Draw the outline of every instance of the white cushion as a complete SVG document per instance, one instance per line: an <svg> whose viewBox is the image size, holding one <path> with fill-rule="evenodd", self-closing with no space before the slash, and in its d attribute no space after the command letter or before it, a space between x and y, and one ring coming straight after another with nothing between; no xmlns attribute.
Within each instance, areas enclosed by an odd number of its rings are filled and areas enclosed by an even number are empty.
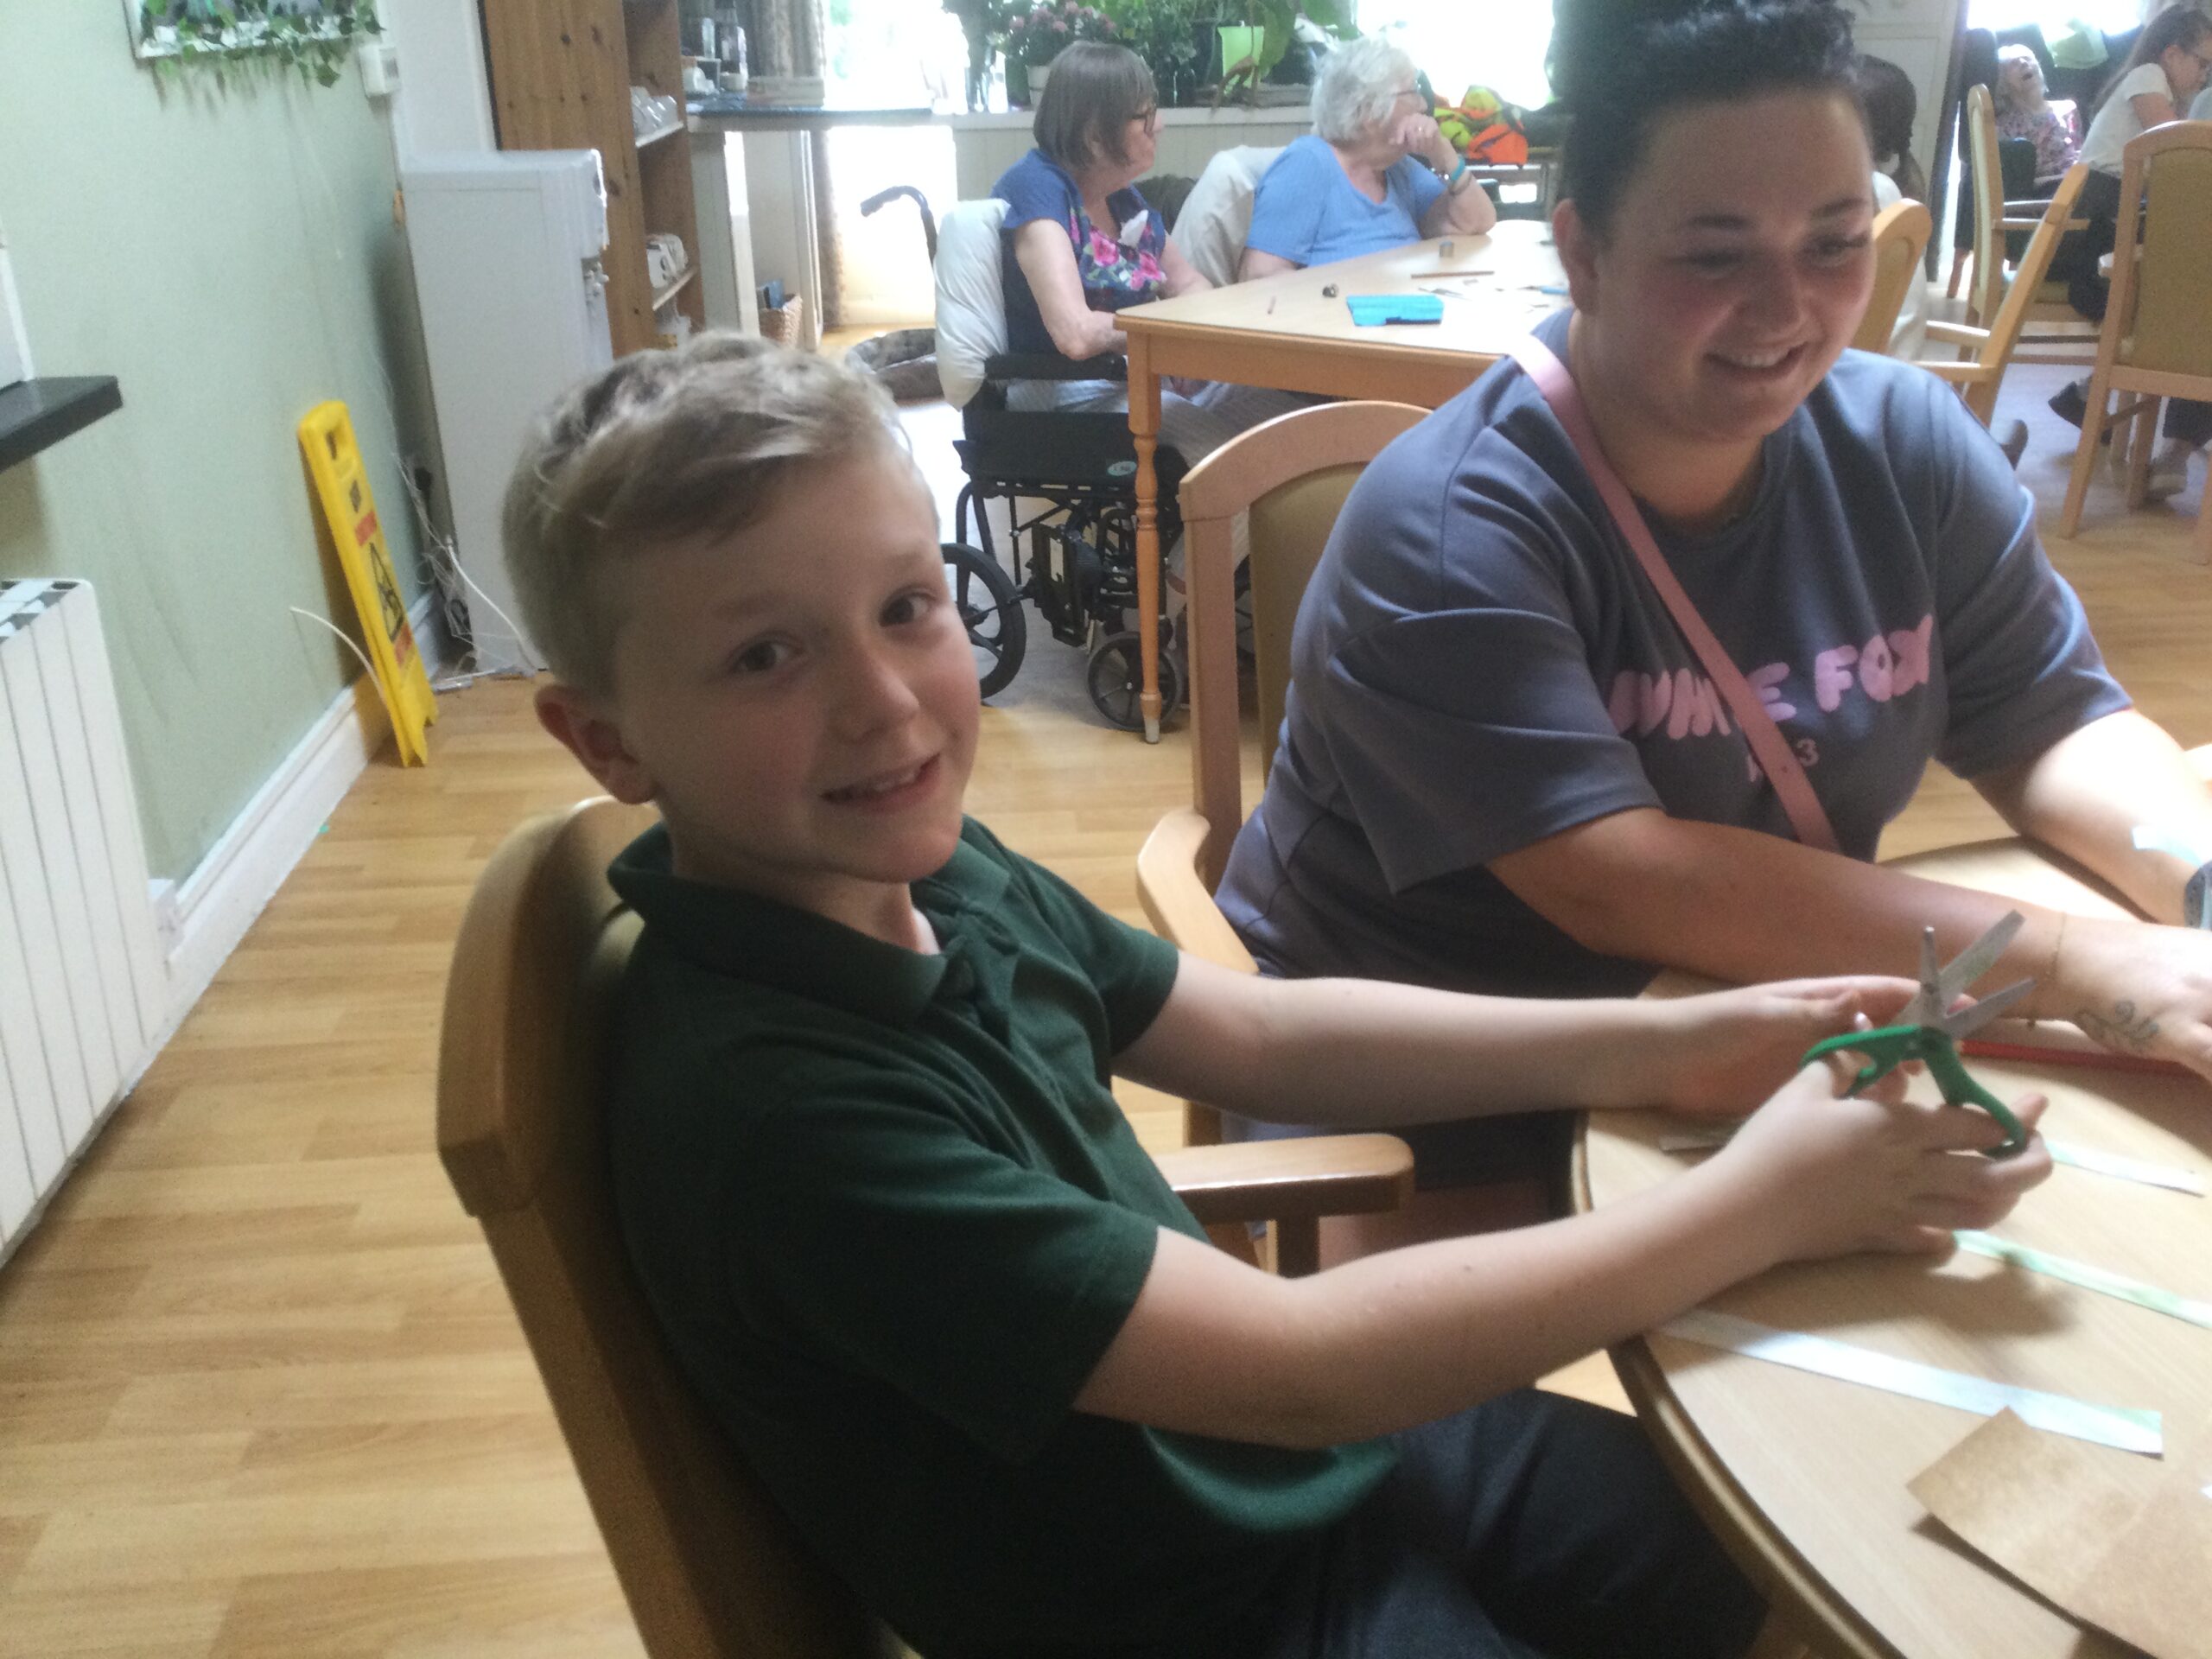
<svg viewBox="0 0 2212 1659"><path fill-rule="evenodd" d="M1192 266L1217 287L1234 283L1251 221L1253 200L1259 179L1282 152L1280 147L1240 146L1215 153L1186 199L1173 230L1173 240Z"/></svg>
<svg viewBox="0 0 2212 1659"><path fill-rule="evenodd" d="M1006 351L1007 327L1002 287L1001 230L1009 204L996 198L957 203L940 223L935 270L938 373L946 398L954 407L964 407L983 384L986 360Z"/></svg>

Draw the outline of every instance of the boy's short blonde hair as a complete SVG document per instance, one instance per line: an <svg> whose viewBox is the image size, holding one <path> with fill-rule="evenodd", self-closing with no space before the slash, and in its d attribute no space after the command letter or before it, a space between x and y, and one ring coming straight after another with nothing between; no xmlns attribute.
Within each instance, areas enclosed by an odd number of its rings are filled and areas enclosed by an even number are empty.
<svg viewBox="0 0 2212 1659"><path fill-rule="evenodd" d="M881 445L905 453L893 406L873 380L821 357L732 333L709 333L676 350L633 353L564 394L534 423L505 493L502 526L505 556L528 631L557 679L592 694L612 692L613 640L625 613L615 567L626 556L696 537L729 537L766 516L793 471L857 456Z"/></svg>

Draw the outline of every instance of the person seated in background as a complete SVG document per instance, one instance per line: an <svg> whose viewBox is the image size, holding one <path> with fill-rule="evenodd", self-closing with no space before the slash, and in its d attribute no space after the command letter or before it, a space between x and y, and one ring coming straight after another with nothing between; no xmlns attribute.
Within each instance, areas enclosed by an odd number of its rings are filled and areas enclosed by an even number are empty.
<svg viewBox="0 0 2212 1659"><path fill-rule="evenodd" d="M2049 279L2067 283L2069 302L2085 316L2101 321L2109 289L2099 263L2115 245L2126 145L2151 128L2179 119L2212 78L2212 18L2191 6L2179 4L2154 16L2144 28L2129 58L2101 92L2078 157L2090 170L2075 211L2088 226L2063 238L2049 265ZM2176 397L2167 399L2163 424L2164 442L2151 461L2146 493L2156 499L2187 488L2189 459L2212 440L2212 403ZM2049 407L2077 426L2086 416L2088 377L2082 377L2052 396Z"/></svg>
<svg viewBox="0 0 2212 1659"><path fill-rule="evenodd" d="M1370 36L1338 47L1323 61L1312 93L1314 132L1294 141L1259 181L1239 281L1377 252L1434 236L1484 233L1497 222L1495 205L1440 130L1409 55L1385 39Z"/></svg>
<svg viewBox="0 0 2212 1659"><path fill-rule="evenodd" d="M1925 176L1913 153L1913 130L1916 116L1916 94L1909 74L1896 62L1862 53L1854 60L1853 78L1865 113L1876 172L1893 180L1902 198L1925 202L1929 194Z"/></svg>
<svg viewBox="0 0 2212 1659"><path fill-rule="evenodd" d="M1115 314L1122 308L1212 287L1170 239L1164 219L1135 187L1155 162L1159 111L1154 79L1141 56L1125 47L1079 41L1058 54L1033 118L1034 147L997 180L991 195L1009 204L1001 235L1008 352L1060 354L1077 362L1122 351ZM1289 395L1255 387L1179 383L1162 391L1161 435L1192 463L1245 429L1298 406ZM1010 408L1126 410L1126 387L1117 380L1017 381L1007 393Z"/></svg>
<svg viewBox="0 0 2212 1659"><path fill-rule="evenodd" d="M1150 71L1135 52L1100 42L1077 42L1061 52L1038 105L1033 128L1037 144L999 178L990 194L1009 204L1002 231L1008 350L1017 353L1058 353L1078 361L1121 350L1121 338L1112 315L1122 308L1211 287L1170 242L1164 219L1135 188L1155 159L1159 109Z"/></svg>
<svg viewBox="0 0 2212 1659"><path fill-rule="evenodd" d="M2017 42L1999 49L1999 73L1992 89L1997 129L2001 137L2031 142L2036 149L2035 178L2043 194L2079 159L2080 147L2075 124L2075 107L2070 100L2049 100L2041 64L2030 47Z"/></svg>

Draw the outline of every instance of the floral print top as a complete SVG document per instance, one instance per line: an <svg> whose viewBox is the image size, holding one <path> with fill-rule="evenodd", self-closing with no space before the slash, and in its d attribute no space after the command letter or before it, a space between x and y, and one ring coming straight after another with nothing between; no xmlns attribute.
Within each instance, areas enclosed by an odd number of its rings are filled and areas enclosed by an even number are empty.
<svg viewBox="0 0 2212 1659"><path fill-rule="evenodd" d="M1160 216L1133 187L1116 193L1108 201L1117 223L1095 225L1084 210L1080 190L1071 175L1034 148L999 178L991 194L1009 205L1002 226L1001 258L1010 352L1023 353L1055 351L1014 251L1014 233L1023 226L1043 218L1065 227L1088 304L1093 310L1116 310L1163 297L1166 278L1163 260L1166 235Z"/></svg>

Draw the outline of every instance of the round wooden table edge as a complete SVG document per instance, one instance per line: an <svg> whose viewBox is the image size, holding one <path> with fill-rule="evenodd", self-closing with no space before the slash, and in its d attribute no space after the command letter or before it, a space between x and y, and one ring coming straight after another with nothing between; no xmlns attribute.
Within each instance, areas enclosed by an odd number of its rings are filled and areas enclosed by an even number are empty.
<svg viewBox="0 0 2212 1659"><path fill-rule="evenodd" d="M1808 1627L1799 1633L1828 1659L1904 1659L1770 1526L1675 1399L1645 1340L1639 1336L1608 1349L1608 1357L1639 1419L1673 1478L1737 1564L1769 1599ZM1580 1114L1571 1164L1571 1193L1577 1214L1592 1211L1587 1170L1588 1112Z"/></svg>

